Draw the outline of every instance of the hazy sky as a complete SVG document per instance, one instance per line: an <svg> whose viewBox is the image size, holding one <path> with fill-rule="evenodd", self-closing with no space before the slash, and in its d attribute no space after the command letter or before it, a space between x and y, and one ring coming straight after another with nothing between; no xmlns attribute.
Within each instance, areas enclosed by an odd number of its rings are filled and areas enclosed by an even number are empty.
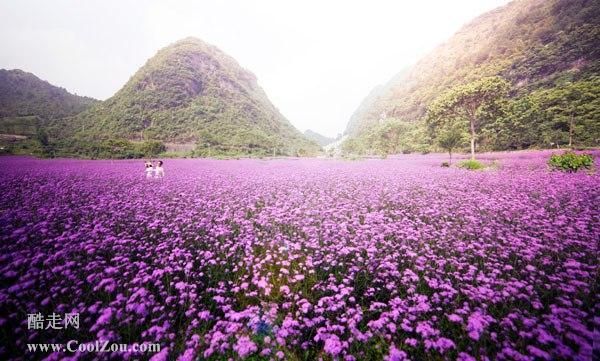
<svg viewBox="0 0 600 361"><path fill-rule="evenodd" d="M312 129L330 136L343 131L349 118L361 101L375 85L383 83L451 36L462 25L478 15L508 2L504 0L325 1L300 0L244 1L134 1L0 0L0 68L19 68L33 73L41 78L75 93L105 99L114 94L145 61L163 47L184 37L195 36L215 45L233 57L245 68L253 72L273 103L300 130Z"/></svg>

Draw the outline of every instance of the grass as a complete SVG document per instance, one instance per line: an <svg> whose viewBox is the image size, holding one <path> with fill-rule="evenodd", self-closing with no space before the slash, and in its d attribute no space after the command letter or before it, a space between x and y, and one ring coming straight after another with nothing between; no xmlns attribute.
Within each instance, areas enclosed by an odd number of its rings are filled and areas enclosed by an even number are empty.
<svg viewBox="0 0 600 361"><path fill-rule="evenodd" d="M470 170L479 170L485 168L484 164L476 160L472 159L468 160L466 160L459 163L458 167Z"/></svg>

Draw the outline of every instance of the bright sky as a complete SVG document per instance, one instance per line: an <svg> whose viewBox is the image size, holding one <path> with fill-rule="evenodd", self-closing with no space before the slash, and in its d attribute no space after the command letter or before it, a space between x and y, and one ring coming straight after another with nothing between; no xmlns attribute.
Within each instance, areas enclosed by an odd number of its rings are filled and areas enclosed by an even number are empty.
<svg viewBox="0 0 600 361"><path fill-rule="evenodd" d="M245 68L253 72L275 106L302 132L309 128L328 136L343 132L350 117L359 104L375 85L384 83L403 68L411 64L448 38L464 24L478 15L508 2L504 0L424 0L304 1L263 0L147 1L119 0L88 1L68 0L5 0L0 2L0 68L25 70L74 93L105 99L113 95L158 49L187 36L197 37L218 47L233 57Z"/></svg>

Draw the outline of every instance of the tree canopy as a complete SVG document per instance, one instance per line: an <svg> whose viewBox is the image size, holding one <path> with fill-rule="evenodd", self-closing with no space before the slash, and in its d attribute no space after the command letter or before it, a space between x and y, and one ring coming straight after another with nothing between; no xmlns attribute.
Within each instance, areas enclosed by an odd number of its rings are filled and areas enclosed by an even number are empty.
<svg viewBox="0 0 600 361"><path fill-rule="evenodd" d="M506 98L510 86L508 82L500 77L496 76L483 78L469 83L457 86L439 96L431 105L428 110L427 118L427 122L434 135L437 129L451 123L455 123L467 126L470 133L471 141L471 157L475 158L475 147L478 132L493 116L498 114L501 106L501 102Z"/></svg>

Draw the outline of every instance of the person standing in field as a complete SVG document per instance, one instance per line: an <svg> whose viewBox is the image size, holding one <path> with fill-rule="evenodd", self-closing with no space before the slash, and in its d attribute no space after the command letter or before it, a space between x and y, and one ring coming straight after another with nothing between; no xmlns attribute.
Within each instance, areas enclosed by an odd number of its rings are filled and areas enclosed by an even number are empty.
<svg viewBox="0 0 600 361"><path fill-rule="evenodd" d="M150 179L152 178L154 173L154 169L152 164L150 161L146 161L145 164L145 171L146 179Z"/></svg>
<svg viewBox="0 0 600 361"><path fill-rule="evenodd" d="M164 177L164 172L163 163L162 161L158 161L157 165L154 170L155 174L154 173L155 178L159 178L159 179Z"/></svg>

